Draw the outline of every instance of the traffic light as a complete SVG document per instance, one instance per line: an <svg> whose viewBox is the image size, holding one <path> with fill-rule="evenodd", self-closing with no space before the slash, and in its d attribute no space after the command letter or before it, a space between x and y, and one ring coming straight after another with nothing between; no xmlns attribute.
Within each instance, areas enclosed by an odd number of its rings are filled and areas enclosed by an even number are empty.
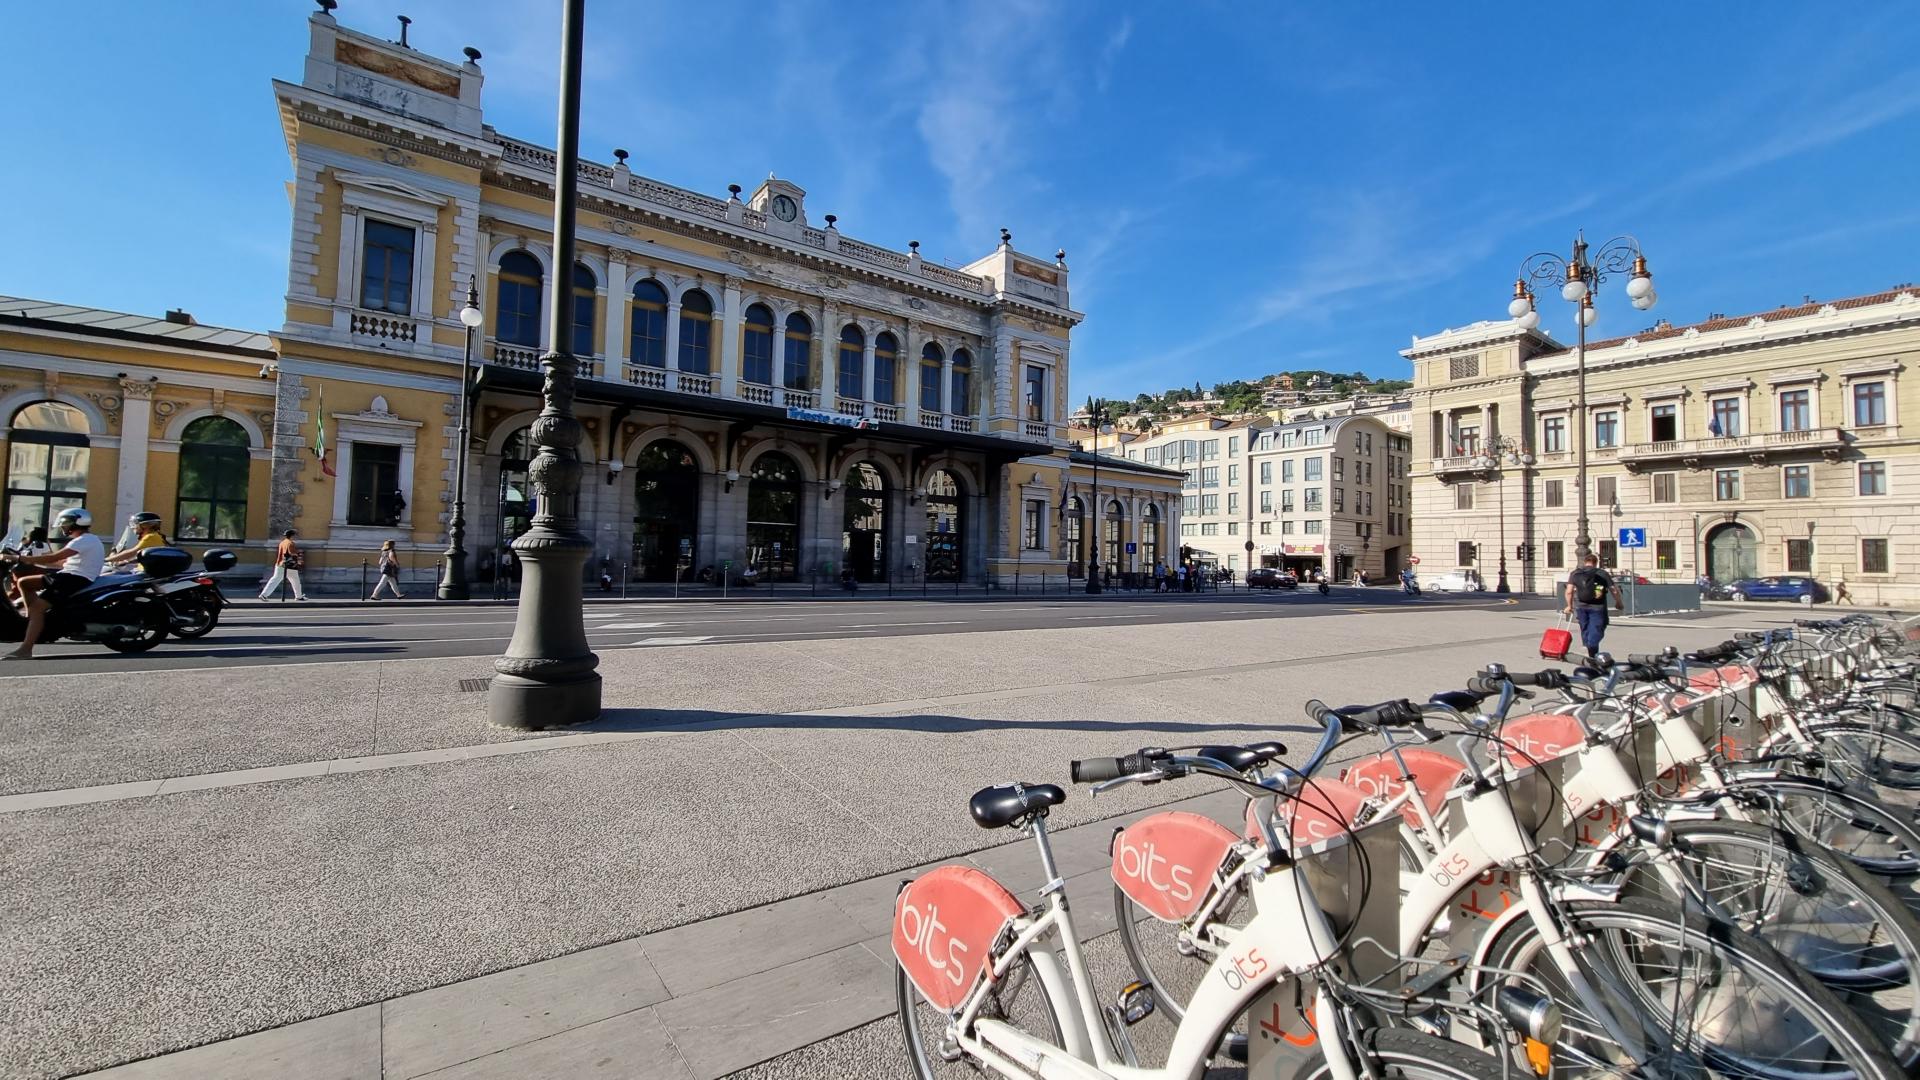
<svg viewBox="0 0 1920 1080"><path fill-rule="evenodd" d="M1465 545L1466 561L1470 563L1475 563L1479 562L1478 543L1469 543Z"/></svg>

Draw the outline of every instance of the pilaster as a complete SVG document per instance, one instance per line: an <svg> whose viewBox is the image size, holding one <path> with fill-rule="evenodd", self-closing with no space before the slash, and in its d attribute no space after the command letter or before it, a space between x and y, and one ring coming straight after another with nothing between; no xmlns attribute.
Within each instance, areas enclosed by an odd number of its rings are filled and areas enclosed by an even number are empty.
<svg viewBox="0 0 1920 1080"><path fill-rule="evenodd" d="M120 385L123 404L115 508L115 527L132 514L144 509L145 491L151 428L152 400L156 379L121 379Z"/></svg>

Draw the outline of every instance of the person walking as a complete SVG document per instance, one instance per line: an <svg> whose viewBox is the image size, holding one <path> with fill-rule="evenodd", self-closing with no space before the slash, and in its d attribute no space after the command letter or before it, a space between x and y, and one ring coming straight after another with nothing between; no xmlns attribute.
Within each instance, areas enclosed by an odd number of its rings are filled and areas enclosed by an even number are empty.
<svg viewBox="0 0 1920 1080"><path fill-rule="evenodd" d="M304 554L296 542L297 530L287 529L277 547L274 571L261 592L259 599L265 601L280 589L283 583L290 583L297 601L307 601L301 577L304 560Z"/></svg>
<svg viewBox="0 0 1920 1080"><path fill-rule="evenodd" d="M1601 650L1602 640L1609 624L1607 600L1611 593L1615 610L1623 610L1624 605L1621 588L1606 571L1600 567L1597 555L1589 554L1582 561L1582 566L1569 577L1565 591L1563 614L1576 614L1582 642L1590 662Z"/></svg>
<svg viewBox="0 0 1920 1080"><path fill-rule="evenodd" d="M1833 604L1838 605L1843 603L1851 605L1856 603L1848 588L1843 576L1836 578L1832 600Z"/></svg>
<svg viewBox="0 0 1920 1080"><path fill-rule="evenodd" d="M383 590L391 591L395 599L405 599L398 587L400 568L395 541L390 539L384 541L378 555L378 580L369 598L371 600L379 600Z"/></svg>

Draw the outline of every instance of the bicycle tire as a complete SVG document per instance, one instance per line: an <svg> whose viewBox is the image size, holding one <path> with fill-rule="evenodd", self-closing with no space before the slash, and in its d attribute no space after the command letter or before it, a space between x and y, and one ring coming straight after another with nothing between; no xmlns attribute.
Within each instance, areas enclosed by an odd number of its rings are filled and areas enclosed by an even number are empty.
<svg viewBox="0 0 1920 1080"><path fill-rule="evenodd" d="M1676 1075L1739 1077L1791 1077L1797 1080L1885 1080L1904 1075L1892 1055L1832 991L1797 973L1777 951L1736 927L1693 912L1666 911L1637 899L1612 901L1566 901L1557 906L1568 931L1583 943L1573 954L1599 993L1611 991L1611 1000L1598 1004L1625 1028L1641 1032L1676 1059L1663 1062ZM1763 1069L1752 1060L1764 1048L1727 1046L1701 1040L1697 1016L1684 1027L1674 1024L1683 1000L1661 1001L1642 973L1631 969L1620 952L1620 938L1630 932L1651 940L1672 939L1680 954L1713 960L1717 969L1711 989L1716 1003L1753 1003L1761 988L1771 990L1782 1006L1764 1011L1765 1023L1745 1029L1755 1037L1780 1040L1809 1028L1827 1044L1837 1061L1779 1062ZM1483 972L1501 972L1493 979L1523 979L1536 987L1545 984L1567 1018L1555 1050L1555 1073L1585 1076L1582 1065L1562 1070L1570 1053L1605 1070L1620 1066L1618 1051L1593 1013L1597 1003L1578 999L1546 956L1542 934L1532 920L1518 919L1502 928L1486 952ZM1726 987L1728 971L1747 973L1756 987L1742 994ZM1716 1029L1727 1030L1715 1013Z"/></svg>
<svg viewBox="0 0 1920 1080"><path fill-rule="evenodd" d="M930 1033L935 1047L945 1032L947 1013L927 1003L896 961L896 1001L908 1063L915 1080L977 1080L984 1070L964 1058L949 1062L936 1050L929 1054L928 1041ZM1008 971L992 994L996 999L1005 993L1016 997L1031 989L1038 1004L1025 1008L982 1007L981 1017L1007 1020L1019 1028L1048 1036L1056 1046L1063 1042L1056 1004L1038 977L1030 957L1022 956ZM1036 1031L1034 1015L1013 1016L1012 1012L1036 1013L1045 1019L1045 1031Z"/></svg>
<svg viewBox="0 0 1920 1080"><path fill-rule="evenodd" d="M1863 785L1889 792L1920 792L1920 736L1911 735L1891 726L1864 720L1814 722L1806 727L1811 748L1821 754L1828 774L1838 782L1851 787ZM1890 757L1889 750L1898 750L1898 759ZM1913 796L1906 796L1904 802L1911 802Z"/></svg>
<svg viewBox="0 0 1920 1080"><path fill-rule="evenodd" d="M1814 778L1788 775L1742 776L1737 770L1727 779L1728 790L1761 792L1777 810L1772 818L1782 827L1849 858L1856 865L1887 882L1898 893L1920 877L1920 829L1880 799Z"/></svg>
<svg viewBox="0 0 1920 1080"><path fill-rule="evenodd" d="M1920 967L1920 921L1892 891L1846 858L1807 843L1784 844L1790 837L1763 824L1729 821L1669 821L1673 855L1715 899L1727 904L1737 926L1775 949L1820 983L1844 995L1904 1066L1920 1065L1920 997L1915 994ZM1631 862L1614 877L1632 895L1642 895L1664 908L1679 900L1651 869L1643 851L1627 849Z"/></svg>
<svg viewBox="0 0 1920 1080"><path fill-rule="evenodd" d="M1463 1044L1409 1030L1396 1028L1373 1028L1357 1037L1362 1049L1387 1080L1511 1080L1516 1074L1502 1068L1499 1058L1471 1049ZM1297 1075L1296 1080L1326 1080L1333 1075L1330 1065L1323 1060L1309 1071Z"/></svg>

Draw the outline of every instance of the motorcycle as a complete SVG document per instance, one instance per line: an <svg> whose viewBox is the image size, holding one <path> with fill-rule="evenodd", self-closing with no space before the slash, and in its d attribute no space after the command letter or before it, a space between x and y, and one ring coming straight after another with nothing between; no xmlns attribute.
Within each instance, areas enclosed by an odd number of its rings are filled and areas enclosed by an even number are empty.
<svg viewBox="0 0 1920 1080"><path fill-rule="evenodd" d="M1417 596L1421 595L1421 590L1416 579L1410 575L1402 579L1403 591L1405 595L1418 597Z"/></svg>
<svg viewBox="0 0 1920 1080"><path fill-rule="evenodd" d="M99 580L50 606L39 645L62 640L98 643L121 653L145 652L160 643L170 631L172 622L167 605L147 578L121 576ZM24 640L28 617L23 596L0 606L0 641L17 642ZM22 541L16 529L0 542L0 575L10 583L14 577L41 572L41 568L24 567L17 561ZM141 553L142 566L148 565L148 557L163 552L191 559L177 549L153 548ZM167 559L155 559L155 565L169 566Z"/></svg>
<svg viewBox="0 0 1920 1080"><path fill-rule="evenodd" d="M185 570L155 583L154 588L166 603L171 621L170 632L175 636L184 639L200 638L216 628L222 611L229 604L213 575L232 568L238 558L228 549L211 549L203 553L201 571Z"/></svg>

